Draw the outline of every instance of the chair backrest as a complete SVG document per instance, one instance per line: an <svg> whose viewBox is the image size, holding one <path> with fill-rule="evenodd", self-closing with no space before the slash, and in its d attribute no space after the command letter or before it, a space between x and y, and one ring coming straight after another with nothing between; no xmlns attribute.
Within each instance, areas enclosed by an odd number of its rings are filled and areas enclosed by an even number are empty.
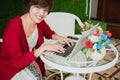
<svg viewBox="0 0 120 80"><path fill-rule="evenodd" d="M2 40L0 37L0 42L1 44Z"/></svg>
<svg viewBox="0 0 120 80"><path fill-rule="evenodd" d="M2 39L0 37L0 50L1 48Z"/></svg>
<svg viewBox="0 0 120 80"><path fill-rule="evenodd" d="M74 35L75 35L75 25L76 21L80 26L82 24L81 20L75 15L70 13L62 12L51 12L46 18L45 20L51 28L52 29L57 33L63 36Z"/></svg>

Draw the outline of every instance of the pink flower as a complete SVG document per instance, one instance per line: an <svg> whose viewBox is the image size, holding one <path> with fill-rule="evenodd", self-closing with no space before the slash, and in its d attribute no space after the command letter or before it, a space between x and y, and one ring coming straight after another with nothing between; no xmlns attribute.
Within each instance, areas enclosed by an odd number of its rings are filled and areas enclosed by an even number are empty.
<svg viewBox="0 0 120 80"><path fill-rule="evenodd" d="M95 31L94 29L93 35L96 36L100 36L103 32L103 31L99 26Z"/></svg>
<svg viewBox="0 0 120 80"><path fill-rule="evenodd" d="M103 34L103 31L100 30L99 33L100 35Z"/></svg>
<svg viewBox="0 0 120 80"><path fill-rule="evenodd" d="M98 36L98 33L96 29L93 33L94 36Z"/></svg>

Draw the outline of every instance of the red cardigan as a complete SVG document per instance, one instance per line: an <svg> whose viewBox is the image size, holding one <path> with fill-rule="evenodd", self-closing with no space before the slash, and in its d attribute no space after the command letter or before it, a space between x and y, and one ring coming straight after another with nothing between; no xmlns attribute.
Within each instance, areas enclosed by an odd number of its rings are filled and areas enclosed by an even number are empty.
<svg viewBox="0 0 120 80"><path fill-rule="evenodd" d="M44 64L41 60L40 58L35 59L37 58L34 56L34 52L30 52L29 49L25 34L23 28L22 21L20 17L21 16L17 16L17 17L11 20L10 21L6 27L3 35L3 41L1 45L0 58L0 80L9 80L18 72L23 69L27 66L33 61L36 60L36 61L40 67L40 68L42 72L42 76L45 76L45 71ZM51 30L44 20L41 23L37 24L38 32L39 37L38 40L36 47L37 48L41 46L41 45L44 41L43 35L44 36L49 39L51 38L54 33L55 35L55 32Z"/></svg>

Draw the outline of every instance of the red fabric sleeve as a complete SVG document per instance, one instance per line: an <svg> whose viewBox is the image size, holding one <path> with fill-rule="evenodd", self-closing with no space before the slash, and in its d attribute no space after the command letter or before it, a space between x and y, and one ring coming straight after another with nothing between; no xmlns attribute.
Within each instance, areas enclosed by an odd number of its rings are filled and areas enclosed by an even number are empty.
<svg viewBox="0 0 120 80"><path fill-rule="evenodd" d="M25 35L21 27L23 27L19 24L21 24L19 20L17 19L10 21L7 26L5 30L5 32L3 36L3 41L2 45L3 43L2 48L2 53L6 54L8 58L10 58L11 63L13 64L14 68L18 69L22 69L29 65L30 63L36 59L36 57L35 57L33 52L28 53L30 52L29 51L28 44L27 44ZM24 36L23 37L23 39L21 39L20 35Z"/></svg>
<svg viewBox="0 0 120 80"><path fill-rule="evenodd" d="M55 34L55 33L44 20L39 24L42 26L42 29L43 35L46 37L44 38L51 39L53 34ZM38 26L39 26L39 25L38 24Z"/></svg>

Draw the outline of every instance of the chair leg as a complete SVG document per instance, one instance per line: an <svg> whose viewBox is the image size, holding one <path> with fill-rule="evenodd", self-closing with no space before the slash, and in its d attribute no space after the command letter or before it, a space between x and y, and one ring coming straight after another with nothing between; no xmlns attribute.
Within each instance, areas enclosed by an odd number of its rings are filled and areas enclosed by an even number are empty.
<svg viewBox="0 0 120 80"><path fill-rule="evenodd" d="M61 73L59 72L60 71L56 72L50 75L45 79L48 80L49 80L49 78L55 75Z"/></svg>

